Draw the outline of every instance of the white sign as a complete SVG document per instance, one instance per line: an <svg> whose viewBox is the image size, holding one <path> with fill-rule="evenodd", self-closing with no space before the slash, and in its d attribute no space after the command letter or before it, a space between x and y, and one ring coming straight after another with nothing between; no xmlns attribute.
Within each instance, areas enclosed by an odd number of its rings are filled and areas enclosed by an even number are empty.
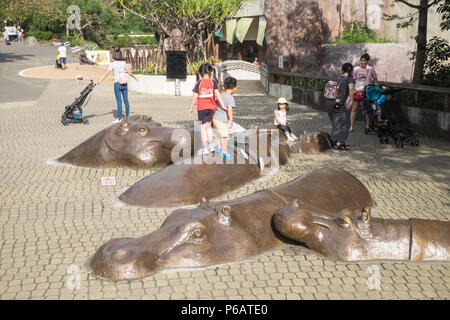
<svg viewBox="0 0 450 320"><path fill-rule="evenodd" d="M278 67L281 69L283 69L283 56L279 56L278 59Z"/></svg>
<svg viewBox="0 0 450 320"><path fill-rule="evenodd" d="M99 65L109 65L110 63L110 52L105 50L106 51L86 51L86 56L92 61Z"/></svg>
<svg viewBox="0 0 450 320"><path fill-rule="evenodd" d="M70 14L70 13L74 13L67 19L66 24L66 32L68 36L69 34L69 30L71 30L75 29L80 30L80 15L81 11L79 7L75 5L71 5L67 8L66 12Z"/></svg>
<svg viewBox="0 0 450 320"><path fill-rule="evenodd" d="M116 185L115 177L102 177L101 180L102 186Z"/></svg>

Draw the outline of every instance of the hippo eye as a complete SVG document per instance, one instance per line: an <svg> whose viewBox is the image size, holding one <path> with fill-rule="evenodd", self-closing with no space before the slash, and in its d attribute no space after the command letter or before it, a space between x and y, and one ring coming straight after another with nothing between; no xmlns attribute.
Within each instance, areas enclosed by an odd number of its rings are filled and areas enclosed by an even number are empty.
<svg viewBox="0 0 450 320"><path fill-rule="evenodd" d="M346 228L350 227L351 223L351 221L350 217L346 216L341 217L337 218L337 222L340 227L342 228Z"/></svg>
<svg viewBox="0 0 450 320"><path fill-rule="evenodd" d="M200 228L196 228L192 231L191 235L192 239L197 240L202 240L205 236L205 232Z"/></svg>
<svg viewBox="0 0 450 320"><path fill-rule="evenodd" d="M140 127L139 129L138 127L138 132L141 134L146 134L147 132L147 128L145 127Z"/></svg>

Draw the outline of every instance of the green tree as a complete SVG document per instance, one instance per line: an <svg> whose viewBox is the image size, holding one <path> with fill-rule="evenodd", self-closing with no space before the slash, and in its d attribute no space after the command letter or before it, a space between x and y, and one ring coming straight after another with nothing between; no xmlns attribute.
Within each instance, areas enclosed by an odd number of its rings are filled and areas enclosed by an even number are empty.
<svg viewBox="0 0 450 320"><path fill-rule="evenodd" d="M413 83L418 84L422 84L424 80L424 73L426 69L427 53L427 35L428 13L429 8L433 7L437 7L437 12L442 14L441 30L448 30L450 22L450 0L394 0L394 2L401 3L417 10L413 13L403 17L396 14L392 15L384 15L383 18L388 21L399 20L402 22L397 23L397 27L402 28L406 28L411 26L413 22L418 21L418 27L416 39L417 49L414 56L415 60L413 79Z"/></svg>
<svg viewBox="0 0 450 320"><path fill-rule="evenodd" d="M59 0L14 0L10 1L0 1L0 18L2 22L6 20L8 25L19 25L26 31L33 29L38 29L42 31L57 31L63 24L63 16L58 8Z"/></svg>
<svg viewBox="0 0 450 320"><path fill-rule="evenodd" d="M130 0L118 0L123 7L125 9L139 17L148 23L156 27L160 36L159 44L160 52L163 48L163 44L164 38L169 37L170 33L173 28L179 28L183 34L183 44L187 50L189 59L197 59L206 58L206 46L208 42L213 36L218 27L223 25L225 21L235 15L245 0L144 0L140 1Z"/></svg>

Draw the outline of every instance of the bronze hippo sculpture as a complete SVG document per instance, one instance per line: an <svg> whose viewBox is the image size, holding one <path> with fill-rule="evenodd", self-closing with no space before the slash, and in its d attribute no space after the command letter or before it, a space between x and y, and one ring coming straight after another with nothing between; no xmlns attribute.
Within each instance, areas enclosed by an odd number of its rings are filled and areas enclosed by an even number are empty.
<svg viewBox="0 0 450 320"><path fill-rule="evenodd" d="M333 147L332 146L330 135L327 132L318 132L309 134L305 132L299 136L299 141L294 144L290 149L291 153L296 153L315 154L320 153Z"/></svg>
<svg viewBox="0 0 450 320"><path fill-rule="evenodd" d="M188 164L183 162L170 165L144 178L137 182L119 196L119 200L130 205L148 207L165 207L182 206L196 204L204 197L210 199L230 192L260 177L264 174L255 162L250 159L245 159L238 154L234 152L232 162L217 155L197 156L190 158ZM262 133L255 135L258 143L255 147L258 156L265 155L266 168L286 163L290 155L289 146L284 142L277 142L277 150L279 156L276 163L271 163L274 159L272 155L271 134ZM267 139L266 143L259 144L260 139Z"/></svg>
<svg viewBox="0 0 450 320"><path fill-rule="evenodd" d="M371 209L368 207L358 213L345 210L341 212L324 210L310 205L301 198L293 201L274 215L274 226L283 236L303 243L311 249L329 258L350 261L375 260L439 261L450 261L450 221L443 221L416 219L398 220L371 218Z"/></svg>
<svg viewBox="0 0 450 320"><path fill-rule="evenodd" d="M90 260L89 264L95 274L100 277L115 280L140 278L166 269L202 267L246 259L259 255L284 243L273 229L272 220L273 214L295 199L300 198L309 206L328 212L345 212L356 215L364 209L372 206L372 199L368 191L360 181L350 174L342 170L325 168L317 170L279 186L259 191L235 200L211 203L203 200L198 208L175 210L169 215L158 230L139 238L119 238L111 240L100 247Z"/></svg>
<svg viewBox="0 0 450 320"><path fill-rule="evenodd" d="M85 167L103 168L125 166L136 168L151 168L157 165L166 165L171 163L171 152L175 145L182 143L184 141L172 140L172 135L176 128L162 127L160 123L153 121L151 117L141 116L133 116L127 119L123 119L120 123L111 126L101 131L79 145L57 160L58 162Z"/></svg>

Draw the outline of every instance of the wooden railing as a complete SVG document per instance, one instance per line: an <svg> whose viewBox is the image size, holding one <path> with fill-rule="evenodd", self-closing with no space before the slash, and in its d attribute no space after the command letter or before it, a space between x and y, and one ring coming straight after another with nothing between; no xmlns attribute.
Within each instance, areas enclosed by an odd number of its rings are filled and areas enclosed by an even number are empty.
<svg viewBox="0 0 450 320"><path fill-rule="evenodd" d="M450 88L419 85L403 83L398 83L379 81L380 85L392 88L398 88L410 90L414 92L414 103L416 107L420 107L421 97L421 93L425 92L438 94L445 96L443 107L439 110L446 112L450 112ZM269 72L270 76L269 78L272 83L286 84L287 81L292 87L297 86L295 81L299 78L302 85L301 88L307 89L311 80L313 81L313 90L319 91L321 82L328 81L333 77L326 77L328 76L309 74L281 72Z"/></svg>
<svg viewBox="0 0 450 320"><path fill-rule="evenodd" d="M131 68L133 71L138 70L140 71L144 69L148 66L150 62L155 63L158 57L156 48L151 48L147 45L140 46L136 46L132 48L121 48L122 56L124 57L127 64L131 64ZM110 50L111 58L113 53L113 47ZM165 58L161 59L165 66Z"/></svg>

